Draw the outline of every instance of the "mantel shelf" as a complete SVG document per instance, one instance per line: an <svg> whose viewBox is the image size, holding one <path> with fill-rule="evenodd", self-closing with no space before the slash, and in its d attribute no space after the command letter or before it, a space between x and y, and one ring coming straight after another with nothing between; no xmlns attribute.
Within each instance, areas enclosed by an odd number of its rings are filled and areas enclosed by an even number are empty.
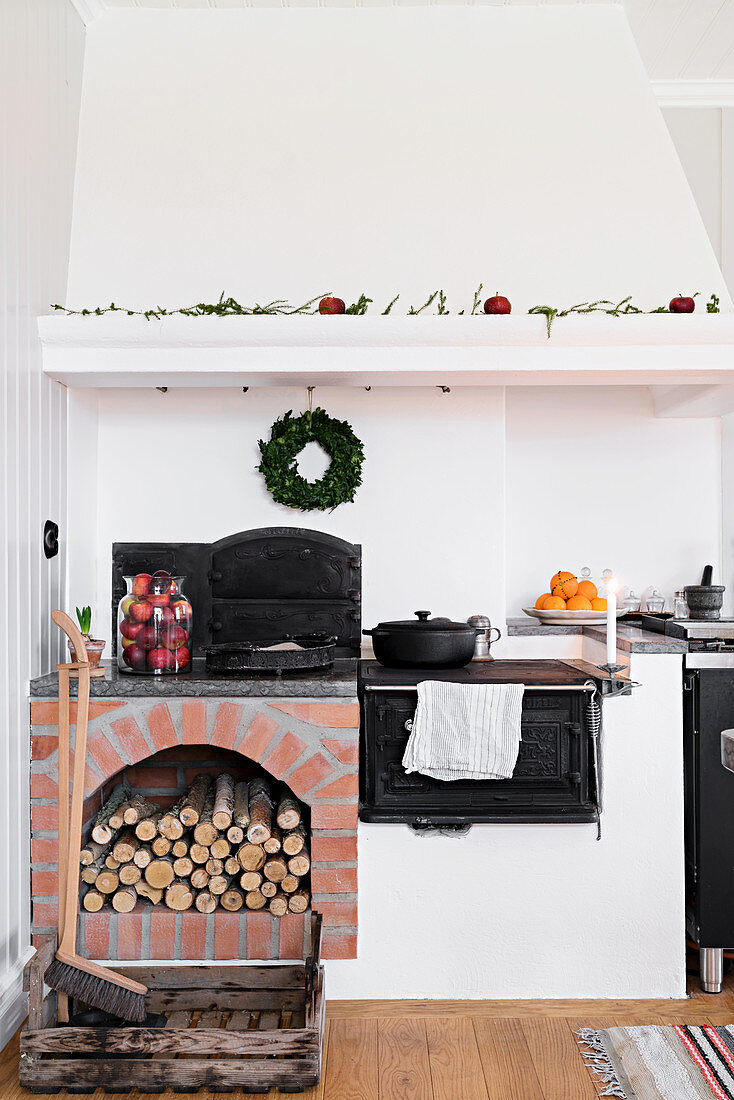
<svg viewBox="0 0 734 1100"><path fill-rule="evenodd" d="M587 315L556 319L548 339L544 316L522 314L499 317L473 316L332 316L168 317L158 321L118 314L83 317L57 314L38 318L45 374L71 387L190 387L328 385L424 386L429 385L575 385L579 384L726 385L734 383L734 314L704 315L651 314L625 316Z"/></svg>

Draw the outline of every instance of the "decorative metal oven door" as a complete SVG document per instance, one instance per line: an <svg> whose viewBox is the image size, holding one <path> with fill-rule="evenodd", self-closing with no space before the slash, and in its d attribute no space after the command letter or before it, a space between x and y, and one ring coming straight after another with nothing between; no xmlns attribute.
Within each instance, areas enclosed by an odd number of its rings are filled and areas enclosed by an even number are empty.
<svg viewBox="0 0 734 1100"><path fill-rule="evenodd" d="M523 702L521 746L513 778L506 780L475 780L441 781L416 773L407 774L401 764L415 709L415 691L376 691L364 692L362 706L361 799L360 815L362 820L416 823L543 822L595 822L596 811L590 791L590 764L582 710L584 695L575 691L527 692Z"/></svg>

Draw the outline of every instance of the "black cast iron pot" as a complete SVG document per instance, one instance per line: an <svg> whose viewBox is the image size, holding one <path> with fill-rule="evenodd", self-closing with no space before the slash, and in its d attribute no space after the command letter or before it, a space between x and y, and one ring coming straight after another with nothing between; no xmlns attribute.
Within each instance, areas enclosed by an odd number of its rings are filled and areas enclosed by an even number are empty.
<svg viewBox="0 0 734 1100"><path fill-rule="evenodd" d="M363 634L372 637L375 658L386 667L404 668L417 667L446 668L460 668L469 663L473 658L476 636L480 630L465 623L455 623L446 618L430 618L430 611L416 611L417 619L382 623L370 630L363 630Z"/></svg>

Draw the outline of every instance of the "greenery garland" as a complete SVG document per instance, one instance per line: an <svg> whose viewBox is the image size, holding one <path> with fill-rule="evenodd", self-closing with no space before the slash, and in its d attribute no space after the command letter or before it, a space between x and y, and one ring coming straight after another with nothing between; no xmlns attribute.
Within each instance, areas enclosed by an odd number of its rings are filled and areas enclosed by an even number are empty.
<svg viewBox="0 0 734 1100"><path fill-rule="evenodd" d="M258 441L262 459L257 469L263 474L267 488L276 502L304 511L319 510L332 510L342 503L352 502L362 481L361 471L364 458L363 445L348 422L332 418L322 409L318 407L295 418L290 410L272 425L270 441ZM309 482L299 473L296 460L303 448L311 441L318 442L331 459L331 464L325 474L315 482Z"/></svg>
<svg viewBox="0 0 734 1100"><path fill-rule="evenodd" d="M319 313L318 304L325 295L319 295L298 306L293 306L285 300L274 300L263 304L243 305L232 297L225 298L223 292L218 302L198 304L169 310L160 306L144 310L133 310L118 306L113 302L109 306L74 310L55 303L51 308L70 316L101 316L107 313L121 312L129 316L143 316L148 320L177 315L192 317L205 316L310 315ZM575 314L602 312L612 316L652 313L669 313L667 305L650 310L645 310L632 303L630 295L616 303L608 300L579 303L563 309L545 305L537 305L530 308L528 314L540 314L546 317L547 334L550 339L553 320ZM444 290L435 290L420 307L409 306L407 316L418 316L435 308L435 315L450 315ZM347 315L364 316L374 300L361 294L358 300L345 309ZM470 315L482 314L482 286L481 282L474 294ZM706 313L720 313L720 299L713 293L706 305ZM382 312L382 316L390 314L400 295L393 298ZM463 309L454 315L463 316L467 311Z"/></svg>

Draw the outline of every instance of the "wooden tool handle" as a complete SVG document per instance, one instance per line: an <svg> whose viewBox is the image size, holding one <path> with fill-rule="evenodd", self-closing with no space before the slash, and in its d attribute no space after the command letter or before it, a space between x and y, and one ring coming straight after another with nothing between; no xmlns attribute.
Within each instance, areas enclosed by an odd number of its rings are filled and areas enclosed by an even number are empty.
<svg viewBox="0 0 734 1100"><path fill-rule="evenodd" d="M61 630L66 633L72 644L75 655L75 663L81 665L89 665L89 662L83 637L78 627L68 615L62 611L55 609L52 613L52 619Z"/></svg>
<svg viewBox="0 0 734 1100"><path fill-rule="evenodd" d="M59 738L58 761L58 803L59 809L58 842L59 894L58 935L60 943L63 934L65 913L65 893L68 868L69 820L69 777L70 729L69 669L60 667L58 673L59 681ZM57 993L57 1011L59 1022L68 1022L68 1000L65 994Z"/></svg>
<svg viewBox="0 0 734 1100"><path fill-rule="evenodd" d="M74 769L73 773L67 871L65 891L63 929L59 951L72 955L76 952L77 900L79 888L81 843L88 718L90 686L89 665L81 663L79 670L77 716L74 750ZM79 634L79 644L84 647Z"/></svg>

